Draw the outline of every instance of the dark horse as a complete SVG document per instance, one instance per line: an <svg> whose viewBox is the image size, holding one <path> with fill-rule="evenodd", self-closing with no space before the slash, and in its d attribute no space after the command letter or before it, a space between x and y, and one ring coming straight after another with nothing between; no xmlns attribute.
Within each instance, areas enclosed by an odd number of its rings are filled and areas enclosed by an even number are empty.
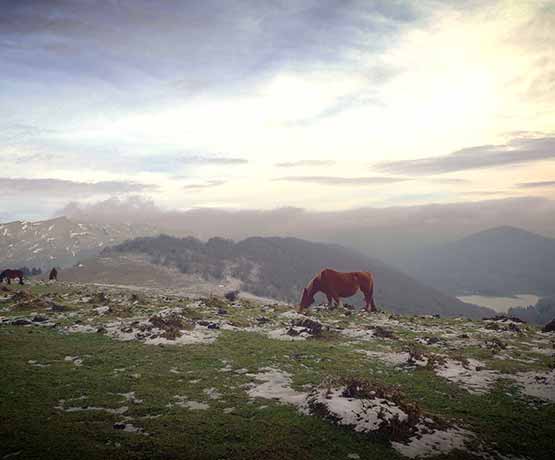
<svg viewBox="0 0 555 460"><path fill-rule="evenodd" d="M327 267L316 275L303 290L299 311L300 313L314 302L314 295L318 292L323 292L327 297L329 306L332 307L332 301L335 301L338 306L341 305L341 298L349 297L355 294L359 289L364 295L366 305L365 310L375 312L376 308L373 296L374 282L372 273L368 272L338 272Z"/></svg>
<svg viewBox="0 0 555 460"><path fill-rule="evenodd" d="M52 268L49 274L49 280L52 281L57 281L58 273L57 269L55 268L56 267Z"/></svg>
<svg viewBox="0 0 555 460"><path fill-rule="evenodd" d="M24 276L21 270L15 270L7 269L0 273L0 283L2 283L6 278L8 284L11 284L11 280L14 279L19 278L19 284L23 285L25 283L23 282Z"/></svg>

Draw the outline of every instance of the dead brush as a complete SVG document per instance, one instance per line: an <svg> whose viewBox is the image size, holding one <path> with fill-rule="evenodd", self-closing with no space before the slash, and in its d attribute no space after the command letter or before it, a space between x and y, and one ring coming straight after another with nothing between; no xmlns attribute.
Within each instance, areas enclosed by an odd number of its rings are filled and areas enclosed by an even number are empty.
<svg viewBox="0 0 555 460"><path fill-rule="evenodd" d="M149 319L149 322L155 327L163 331L162 335L160 336L169 340L174 340L182 335L181 330L188 329L192 329L191 325L187 324L181 317L174 313L164 317L158 316L154 316Z"/></svg>
<svg viewBox="0 0 555 460"><path fill-rule="evenodd" d="M222 309L227 307L228 306L226 302L222 299L218 297L214 296L210 296L210 297L202 299L205 305L209 308L218 309Z"/></svg>
<svg viewBox="0 0 555 460"><path fill-rule="evenodd" d="M428 357L426 353L424 353L424 351L414 344L411 344L403 348L403 351L407 352L409 355L407 362L407 363L412 365L416 364L417 361L423 361L427 359Z"/></svg>
<svg viewBox="0 0 555 460"><path fill-rule="evenodd" d="M426 364L425 368L428 370L434 370L434 368L444 366L447 362L446 358L447 357L431 353L433 354L427 354L428 361Z"/></svg>

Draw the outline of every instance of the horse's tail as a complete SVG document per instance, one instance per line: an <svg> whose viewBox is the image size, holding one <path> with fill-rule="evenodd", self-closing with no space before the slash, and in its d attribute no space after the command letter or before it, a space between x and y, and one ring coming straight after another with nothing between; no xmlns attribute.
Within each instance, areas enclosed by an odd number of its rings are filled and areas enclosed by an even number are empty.
<svg viewBox="0 0 555 460"><path fill-rule="evenodd" d="M358 282L359 280L359 285L365 296L365 300L369 303L373 311L376 307L374 299L374 280L373 273L369 272L362 272L357 274Z"/></svg>

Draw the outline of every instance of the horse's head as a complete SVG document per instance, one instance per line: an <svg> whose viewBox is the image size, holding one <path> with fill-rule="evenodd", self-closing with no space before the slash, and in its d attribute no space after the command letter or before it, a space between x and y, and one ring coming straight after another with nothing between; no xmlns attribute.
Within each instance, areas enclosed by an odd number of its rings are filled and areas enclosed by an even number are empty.
<svg viewBox="0 0 555 460"><path fill-rule="evenodd" d="M318 275L304 288L300 303L300 310L308 307L314 303L314 296L320 289L320 281Z"/></svg>

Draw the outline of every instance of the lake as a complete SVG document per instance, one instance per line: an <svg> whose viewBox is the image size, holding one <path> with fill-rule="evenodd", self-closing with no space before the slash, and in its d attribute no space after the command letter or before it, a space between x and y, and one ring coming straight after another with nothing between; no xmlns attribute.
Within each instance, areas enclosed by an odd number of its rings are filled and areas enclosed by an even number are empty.
<svg viewBox="0 0 555 460"><path fill-rule="evenodd" d="M530 305L535 305L540 298L538 296L531 294L519 294L511 297L499 297L475 295L456 297L461 301L485 307L488 307L500 313L506 313L509 308L520 307L526 307Z"/></svg>

